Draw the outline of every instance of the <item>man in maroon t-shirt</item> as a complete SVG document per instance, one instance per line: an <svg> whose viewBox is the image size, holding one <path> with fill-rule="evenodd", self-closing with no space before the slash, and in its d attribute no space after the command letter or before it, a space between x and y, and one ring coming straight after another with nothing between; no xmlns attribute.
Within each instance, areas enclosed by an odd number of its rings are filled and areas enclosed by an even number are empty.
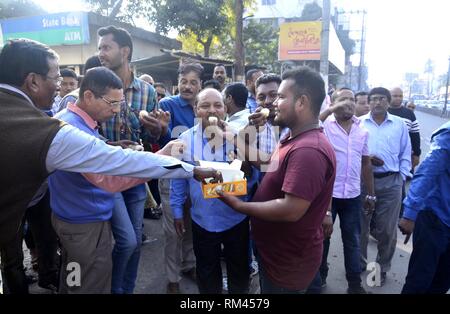
<svg viewBox="0 0 450 314"><path fill-rule="evenodd" d="M269 168L251 203L245 203L235 197L223 195L222 200L236 210L251 216L252 234L256 245L260 269L261 293L299 293L304 292L313 279L321 264L323 234L322 229L322 221L330 204L335 176L336 164L334 151L318 124L318 117L325 94L324 82L318 73L307 67L297 69L285 72L282 76L283 80L278 90L278 97L275 103L276 111L275 123L281 127L288 127L291 131L290 136L281 140L271 159Z"/></svg>

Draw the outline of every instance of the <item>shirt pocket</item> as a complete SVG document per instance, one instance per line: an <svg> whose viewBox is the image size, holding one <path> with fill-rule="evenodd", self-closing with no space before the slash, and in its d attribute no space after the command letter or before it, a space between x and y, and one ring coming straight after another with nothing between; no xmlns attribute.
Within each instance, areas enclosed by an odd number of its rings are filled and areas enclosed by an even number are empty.
<svg viewBox="0 0 450 314"><path fill-rule="evenodd" d="M389 152L394 155L398 155L400 152L400 141L398 137L396 136L390 135L388 136L387 137L387 143L388 147L387 148L388 152Z"/></svg>

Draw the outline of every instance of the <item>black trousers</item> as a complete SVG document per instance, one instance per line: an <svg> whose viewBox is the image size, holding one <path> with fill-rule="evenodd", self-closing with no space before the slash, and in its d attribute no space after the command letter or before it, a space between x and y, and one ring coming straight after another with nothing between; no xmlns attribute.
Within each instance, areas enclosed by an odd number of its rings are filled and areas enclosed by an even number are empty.
<svg viewBox="0 0 450 314"><path fill-rule="evenodd" d="M197 280L200 294L222 294L221 245L223 248L227 272L228 284L228 290L230 294L246 294L249 290L249 269L248 265L249 243L249 221L247 217L240 223L228 230L221 232L210 232L204 229L192 220L193 245L196 258Z"/></svg>
<svg viewBox="0 0 450 314"><path fill-rule="evenodd" d="M47 191L46 195L35 205L26 210L25 218L28 222L38 254L38 267L39 280L38 284L43 287L51 284L58 287L58 264L57 253L58 243L57 236L51 224L51 213L49 192ZM23 266L23 259L24 259L22 246L23 238L23 224L15 239L6 246L1 249L1 254L2 274L5 286L4 289L7 293L20 294L28 293L28 287Z"/></svg>

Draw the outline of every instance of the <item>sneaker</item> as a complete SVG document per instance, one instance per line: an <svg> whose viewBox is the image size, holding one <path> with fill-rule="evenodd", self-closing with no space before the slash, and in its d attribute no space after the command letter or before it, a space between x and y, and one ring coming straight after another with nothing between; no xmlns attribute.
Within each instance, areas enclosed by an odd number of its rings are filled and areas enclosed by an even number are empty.
<svg viewBox="0 0 450 314"><path fill-rule="evenodd" d="M350 294L367 294L366 290L360 284L356 286L349 286L347 290L347 293Z"/></svg>
<svg viewBox="0 0 450 314"><path fill-rule="evenodd" d="M166 289L166 293L169 294L180 294L180 290L179 283L175 282L169 282L167 285Z"/></svg>
<svg viewBox="0 0 450 314"><path fill-rule="evenodd" d="M250 277L254 277L255 276L259 273L259 269L258 264L256 261L252 261L252 262L250 266Z"/></svg>
<svg viewBox="0 0 450 314"><path fill-rule="evenodd" d="M321 288L325 288L327 285L326 278L322 278L324 279L321 279Z"/></svg>

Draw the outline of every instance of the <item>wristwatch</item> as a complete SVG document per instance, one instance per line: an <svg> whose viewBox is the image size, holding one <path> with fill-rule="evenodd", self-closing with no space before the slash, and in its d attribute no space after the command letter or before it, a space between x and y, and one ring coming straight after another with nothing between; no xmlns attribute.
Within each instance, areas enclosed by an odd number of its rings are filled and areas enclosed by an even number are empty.
<svg viewBox="0 0 450 314"><path fill-rule="evenodd" d="M366 200L367 200L375 202L377 201L377 197L376 196L366 195Z"/></svg>

